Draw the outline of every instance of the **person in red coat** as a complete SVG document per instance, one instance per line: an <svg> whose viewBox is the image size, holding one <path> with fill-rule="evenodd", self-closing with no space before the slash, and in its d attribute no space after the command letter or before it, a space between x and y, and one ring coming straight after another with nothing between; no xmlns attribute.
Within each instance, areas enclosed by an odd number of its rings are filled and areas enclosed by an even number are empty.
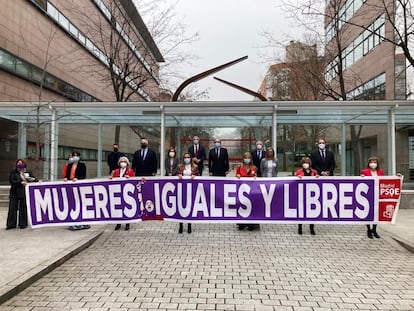
<svg viewBox="0 0 414 311"><path fill-rule="evenodd" d="M367 167L361 170L361 176L383 176L385 175L384 170L380 169L379 160L377 157L370 157L368 160ZM380 238L376 230L377 226L376 224L372 224L372 229L370 225L367 225L367 234L368 238L373 239L373 237L378 238Z"/></svg>
<svg viewBox="0 0 414 311"><path fill-rule="evenodd" d="M241 164L236 167L236 175L234 175L238 178L245 177L257 177L258 170L256 166L253 164L253 160L252 155L250 152L245 152L243 156L243 163ZM255 230L260 230L260 225L258 224L238 224L238 230L242 230L246 227L251 231Z"/></svg>
<svg viewBox="0 0 414 311"><path fill-rule="evenodd" d="M308 157L303 157L301 161L302 167L296 171L295 176L299 176L297 177L301 178L304 176L313 176L318 177L318 171L314 169L311 168L312 164L311 159ZM310 231L311 235L315 235L314 226L314 224L310 224ZM298 224L298 234L302 235L302 224Z"/></svg>
<svg viewBox="0 0 414 311"><path fill-rule="evenodd" d="M118 168L112 171L112 175L111 178L125 178L134 177L135 175L135 171L129 166L130 164L128 158L124 156L123 156L119 158L118 163ZM121 228L121 224L118 224L115 226L115 230L119 230ZM125 230L129 230L130 228L130 224L126 224L125 226Z"/></svg>

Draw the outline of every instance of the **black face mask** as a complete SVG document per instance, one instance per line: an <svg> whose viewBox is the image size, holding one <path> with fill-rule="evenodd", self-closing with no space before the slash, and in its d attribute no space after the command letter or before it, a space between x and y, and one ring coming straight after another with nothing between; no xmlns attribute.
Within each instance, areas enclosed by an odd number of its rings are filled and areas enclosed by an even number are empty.
<svg viewBox="0 0 414 311"><path fill-rule="evenodd" d="M113 150L114 152L118 152L118 148L114 148Z"/></svg>
<svg viewBox="0 0 414 311"><path fill-rule="evenodd" d="M147 147L147 145L146 144L142 144L141 147L142 149L146 149Z"/></svg>

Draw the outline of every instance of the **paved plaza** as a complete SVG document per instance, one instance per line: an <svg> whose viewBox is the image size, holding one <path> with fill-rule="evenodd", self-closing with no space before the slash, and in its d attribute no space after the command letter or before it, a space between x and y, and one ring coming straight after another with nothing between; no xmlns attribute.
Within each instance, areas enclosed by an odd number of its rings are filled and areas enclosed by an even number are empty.
<svg viewBox="0 0 414 311"><path fill-rule="evenodd" d="M107 226L102 234L91 246L69 260L0 306L0 310L89 310L302 310L414 310L414 254L401 247L382 230L382 239L369 240L366 236L365 226L347 225L316 225L316 236L310 236L307 225L302 236L297 235L297 225L261 225L261 231L238 231L235 224L193 224L193 234L177 234L178 223L150 221L133 225L130 231L113 231L113 226Z"/></svg>

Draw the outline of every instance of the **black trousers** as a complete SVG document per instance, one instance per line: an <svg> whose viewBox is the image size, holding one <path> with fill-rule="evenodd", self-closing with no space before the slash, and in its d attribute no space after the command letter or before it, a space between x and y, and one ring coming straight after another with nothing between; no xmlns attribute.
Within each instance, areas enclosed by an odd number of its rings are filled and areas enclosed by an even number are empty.
<svg viewBox="0 0 414 311"><path fill-rule="evenodd" d="M20 228L24 227L27 227L28 223L27 214L26 202L25 198L20 198L10 197L9 202L9 207L7 221L7 228L16 228L17 226L17 217L18 219L18 224ZM18 218L17 216L18 213Z"/></svg>

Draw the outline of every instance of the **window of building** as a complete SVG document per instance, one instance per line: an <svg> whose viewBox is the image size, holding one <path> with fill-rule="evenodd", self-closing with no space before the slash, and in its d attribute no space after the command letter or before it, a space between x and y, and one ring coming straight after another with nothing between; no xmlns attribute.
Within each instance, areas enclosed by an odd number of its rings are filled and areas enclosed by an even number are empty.
<svg viewBox="0 0 414 311"><path fill-rule="evenodd" d="M385 73L383 73L378 76L370 80L351 91L347 95L348 100L385 100Z"/></svg>
<svg viewBox="0 0 414 311"><path fill-rule="evenodd" d="M52 19L57 23L66 31L70 34L82 45L100 61L106 66L109 66L106 54L101 50L86 36L72 23L54 6L49 2L47 2L47 12ZM151 67L149 65L142 57L138 50L133 46L135 54L144 66L146 66L147 71L152 75ZM140 88L137 88L136 84L134 85L130 84L131 88L135 89L145 100L150 101L151 97L144 91ZM104 15L108 17L109 11L101 0L97 0L93 2L95 2ZM127 42L132 41L129 38L121 28L117 22L117 28L121 36L128 39ZM158 79L155 76L152 77L156 80Z"/></svg>
<svg viewBox="0 0 414 311"><path fill-rule="evenodd" d="M348 68L358 61L361 58L366 55L377 46L384 41L385 25L385 16L381 15L370 25L368 30L363 31L349 46L344 49L342 53L344 70ZM332 60L327 66L326 71L326 75L327 79L329 78L328 82L336 77L335 65L338 63L337 60Z"/></svg>
<svg viewBox="0 0 414 311"><path fill-rule="evenodd" d="M97 99L73 86L62 80L47 72L44 72L39 68L1 49L0 50L0 69L3 69L13 74L40 86L43 80L43 85L50 90L60 94L74 101L98 101Z"/></svg>

